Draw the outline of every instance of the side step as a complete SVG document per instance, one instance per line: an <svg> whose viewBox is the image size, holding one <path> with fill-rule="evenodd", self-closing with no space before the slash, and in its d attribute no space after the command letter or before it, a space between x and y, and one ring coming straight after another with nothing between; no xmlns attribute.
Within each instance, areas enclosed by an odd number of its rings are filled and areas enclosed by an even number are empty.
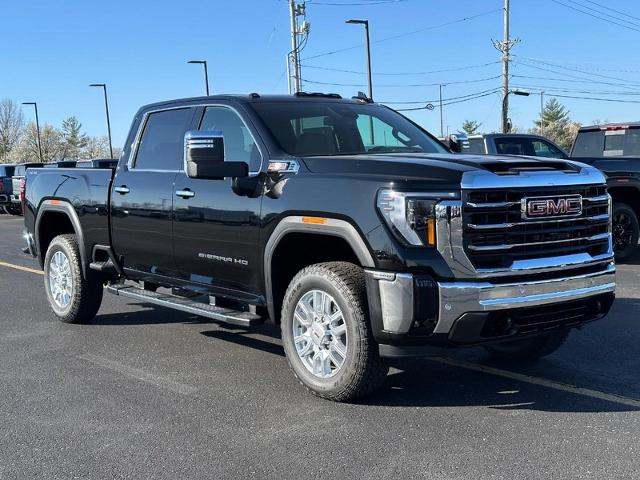
<svg viewBox="0 0 640 480"><path fill-rule="evenodd" d="M110 293L131 298L145 302L201 316L230 324L246 327L262 322L262 317L254 313L234 310L199 302L186 298L166 293L162 293L146 290L133 286L125 284L110 284L106 288Z"/></svg>

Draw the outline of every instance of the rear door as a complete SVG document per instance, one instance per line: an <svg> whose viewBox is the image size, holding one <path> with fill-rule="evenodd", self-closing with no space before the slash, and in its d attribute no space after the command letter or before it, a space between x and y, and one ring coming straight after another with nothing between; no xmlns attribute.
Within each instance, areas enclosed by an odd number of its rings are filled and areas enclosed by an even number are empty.
<svg viewBox="0 0 640 480"><path fill-rule="evenodd" d="M173 276L175 270L172 245L172 217L174 197L174 182L176 175L182 168L183 137L186 131L191 129L196 109L191 106L146 112L141 122L134 145L127 163L119 167L114 178L111 196L112 241L115 252L123 257L123 267L133 273Z"/></svg>

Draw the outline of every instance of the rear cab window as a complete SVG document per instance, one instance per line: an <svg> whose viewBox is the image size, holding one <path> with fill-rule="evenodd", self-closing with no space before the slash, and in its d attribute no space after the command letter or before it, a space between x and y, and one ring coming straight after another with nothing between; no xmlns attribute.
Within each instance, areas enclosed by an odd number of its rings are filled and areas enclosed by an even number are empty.
<svg viewBox="0 0 640 480"><path fill-rule="evenodd" d="M595 158L612 157L640 156L640 128L634 127L624 127L603 127L597 130L592 130L582 131L578 133L572 152L572 157L591 157Z"/></svg>

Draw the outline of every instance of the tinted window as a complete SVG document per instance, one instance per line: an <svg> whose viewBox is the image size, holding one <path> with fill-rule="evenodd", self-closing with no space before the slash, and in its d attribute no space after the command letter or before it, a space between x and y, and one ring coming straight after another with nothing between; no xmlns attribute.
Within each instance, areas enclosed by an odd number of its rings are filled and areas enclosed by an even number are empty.
<svg viewBox="0 0 640 480"><path fill-rule="evenodd" d="M255 172L260 169L261 161L261 156L250 132L240 117L231 109L224 107L207 107L200 126L200 130L221 131L224 137L225 157L226 161L240 161L248 163L250 171Z"/></svg>
<svg viewBox="0 0 640 480"><path fill-rule="evenodd" d="M495 139L496 149L499 154L508 155L534 155L534 151L530 140L519 138L503 138L503 139Z"/></svg>
<svg viewBox="0 0 640 480"><path fill-rule="evenodd" d="M0 166L0 177L8 177L13 176L14 168L13 166Z"/></svg>
<svg viewBox="0 0 640 480"><path fill-rule="evenodd" d="M485 154L487 153L485 149L484 138L480 137L473 138L468 138L468 143L469 147L466 153L481 154Z"/></svg>
<svg viewBox="0 0 640 480"><path fill-rule="evenodd" d="M135 161L135 168L140 169L171 170L181 170L183 161L184 133L189 130L193 114L193 109L185 108L158 112L149 114L141 139Z"/></svg>
<svg viewBox="0 0 640 480"><path fill-rule="evenodd" d="M640 129L628 129L626 131L624 147L624 156L640 156Z"/></svg>
<svg viewBox="0 0 640 480"><path fill-rule="evenodd" d="M256 112L282 149L289 154L298 156L329 155L381 154L394 152L447 153L446 149L434 139L401 115L387 108L376 105L340 102L301 101L299 102L259 102L252 105Z"/></svg>
<svg viewBox="0 0 640 480"><path fill-rule="evenodd" d="M579 132L576 139L571 155L573 157L596 157L598 158L603 156L604 144L604 131L586 131L584 132Z"/></svg>
<svg viewBox="0 0 640 480"><path fill-rule="evenodd" d="M547 142L540 140L532 140L532 145L536 156L540 157L553 158L565 158L565 154L560 150L551 144Z"/></svg>

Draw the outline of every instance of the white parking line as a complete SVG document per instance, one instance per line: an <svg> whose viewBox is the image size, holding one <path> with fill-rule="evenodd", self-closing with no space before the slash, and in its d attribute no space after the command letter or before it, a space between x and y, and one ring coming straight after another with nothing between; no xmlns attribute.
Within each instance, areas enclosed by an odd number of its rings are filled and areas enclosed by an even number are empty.
<svg viewBox="0 0 640 480"><path fill-rule="evenodd" d="M640 400L602 392L586 388L578 387L547 379L523 374L445 357L429 357L428 360L448 365L489 374L578 395L606 401L636 408L640 408ZM119 372L125 375L183 394L193 393L197 388L175 382L119 363L114 361L90 355L78 357L90 362ZM36 274L43 275L42 271L22 266L0 261L1 266Z"/></svg>
<svg viewBox="0 0 640 480"><path fill-rule="evenodd" d="M23 271L40 275L41 275L45 274L40 270L35 269L23 266L10 263L6 262L0 261L0 266L17 270Z"/></svg>
<svg viewBox="0 0 640 480"><path fill-rule="evenodd" d="M475 371L523 382L577 395L606 401L636 408L640 408L640 400L602 392L595 390L575 386L555 381L491 367L445 357L429 357L428 360L456 367Z"/></svg>

